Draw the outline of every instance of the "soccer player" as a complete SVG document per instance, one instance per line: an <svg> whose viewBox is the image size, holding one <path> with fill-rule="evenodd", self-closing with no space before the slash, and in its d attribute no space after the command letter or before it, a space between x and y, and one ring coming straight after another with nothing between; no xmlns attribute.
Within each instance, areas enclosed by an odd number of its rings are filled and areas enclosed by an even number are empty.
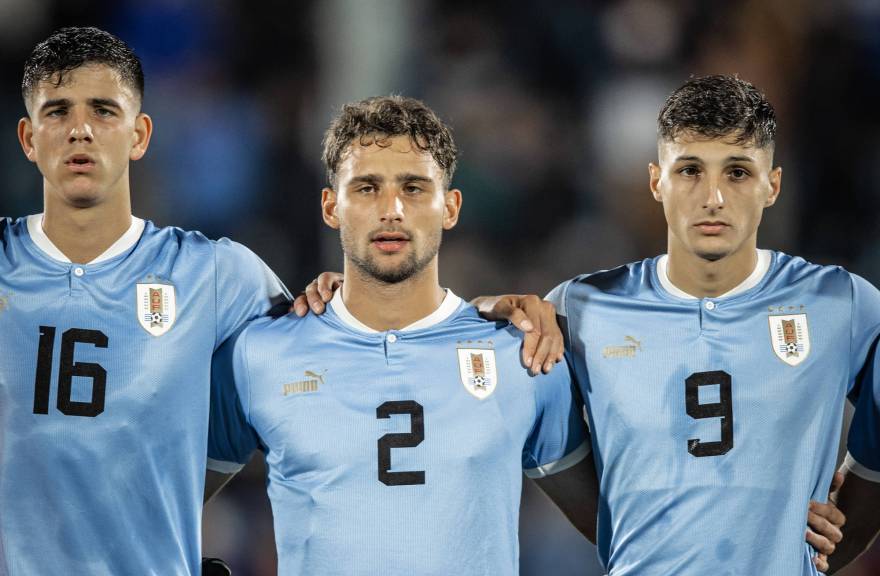
<svg viewBox="0 0 880 576"><path fill-rule="evenodd" d="M285 288L253 253L230 240L210 241L198 233L159 227L131 215L128 163L145 155L152 131L152 119L141 111L144 81L139 59L122 41L96 28L65 28L38 44L26 61L22 89L27 115L17 125L22 149L43 175L44 213L16 220L0 219L0 573L12 575L192 575L200 573L200 520L205 476L211 354L236 328L286 299Z"/></svg>
<svg viewBox="0 0 880 576"><path fill-rule="evenodd" d="M880 480L877 419L880 293L866 281L838 267L815 265L779 252L757 249L756 238L763 210L774 204L781 190L782 169L773 165L775 118L773 108L753 86L735 77L712 76L690 80L669 97L659 115L658 162L650 164L650 188L655 200L662 203L668 226L668 254L606 271L577 277L560 285L549 294L563 321L567 352L586 403L601 491L598 536L599 557L610 575L817 574L810 547L804 541L808 500L825 501L834 467L844 400L854 394L858 407L851 436L869 440L849 444L858 466L851 469L865 481Z"/></svg>
<svg viewBox="0 0 880 576"><path fill-rule="evenodd" d="M481 319L476 310L439 284L438 255L442 233L456 225L462 200L461 191L450 187L457 153L448 127L419 101L396 96L370 99L345 106L326 133L324 154L330 185L321 196L324 223L340 232L347 279L323 315L256 320L225 345L215 359L218 382L213 399L209 467L226 473L242 466L257 446L266 452L280 574L515 574L518 570L517 520L523 468L558 502L580 530L589 536L594 532L595 510L586 497L595 478L579 402L574 402L567 369L532 378L520 363L521 336L514 328ZM232 372L235 389L219 379Z"/></svg>

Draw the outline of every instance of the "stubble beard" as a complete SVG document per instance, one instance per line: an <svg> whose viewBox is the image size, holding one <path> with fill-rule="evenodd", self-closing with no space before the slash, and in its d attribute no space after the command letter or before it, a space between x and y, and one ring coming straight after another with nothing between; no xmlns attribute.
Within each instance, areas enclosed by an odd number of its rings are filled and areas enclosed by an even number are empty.
<svg viewBox="0 0 880 576"><path fill-rule="evenodd" d="M405 281L422 272L430 263L438 253L441 242L442 233L438 231L430 233L426 240L426 250L420 255L416 249L411 250L405 260L396 267L390 269L382 267L374 256L369 253L369 248L365 249L363 254L359 254L354 240L345 229L341 229L340 237L343 251L345 255L365 277L384 284L397 284Z"/></svg>

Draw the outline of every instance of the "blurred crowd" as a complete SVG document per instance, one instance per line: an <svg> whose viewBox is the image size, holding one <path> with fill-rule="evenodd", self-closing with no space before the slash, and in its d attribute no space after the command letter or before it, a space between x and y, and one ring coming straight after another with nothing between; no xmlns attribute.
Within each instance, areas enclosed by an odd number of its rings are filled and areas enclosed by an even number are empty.
<svg viewBox="0 0 880 576"><path fill-rule="evenodd" d="M441 282L463 296L502 292L545 292L570 276L663 253L666 229L660 205L650 199L646 167L656 154L655 116L668 93L692 75L735 73L764 90L778 114L777 162L784 167L783 192L777 205L765 214L758 245L798 254L818 263L838 263L880 285L880 191L873 172L880 155L880 3L872 0L811 1L807 0L657 0L521 2L446 0L320 0L246 2L242 0L114 0L0 0L0 159L6 182L0 198L0 215L17 216L41 211L41 179L20 151L14 128L24 109L20 98L21 64L34 44L58 26L96 24L123 38L143 59L147 83L144 109L154 117L155 132L147 157L132 167L134 213L161 223L202 230L211 237L227 236L251 246L295 292L322 270L341 267L337 232L325 229L319 217L320 190L326 183L320 160L322 132L343 102L394 92L421 98L451 124L462 155L454 184L464 192L463 216L458 227L443 237ZM238 576L275 574L274 546L262 462L254 462L206 510L205 553L227 557ZM526 487L521 508L522 574L600 575L594 551L532 487ZM847 576L880 574L880 551L847 572Z"/></svg>

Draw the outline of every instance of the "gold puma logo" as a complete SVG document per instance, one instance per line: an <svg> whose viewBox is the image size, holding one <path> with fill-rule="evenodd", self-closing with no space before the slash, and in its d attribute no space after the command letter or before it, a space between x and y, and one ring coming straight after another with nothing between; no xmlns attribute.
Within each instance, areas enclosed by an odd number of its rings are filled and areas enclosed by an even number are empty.
<svg viewBox="0 0 880 576"><path fill-rule="evenodd" d="M622 346L608 346L602 349L602 356L605 358L629 358L633 357L642 350L642 342L631 336L625 336L624 341L629 343Z"/></svg>
<svg viewBox="0 0 880 576"><path fill-rule="evenodd" d="M327 373L327 368L320 373L309 370L304 371L306 379L304 380L287 383L283 385L283 395L286 396L291 394L309 392L314 392L318 391L319 385L324 385L323 375Z"/></svg>

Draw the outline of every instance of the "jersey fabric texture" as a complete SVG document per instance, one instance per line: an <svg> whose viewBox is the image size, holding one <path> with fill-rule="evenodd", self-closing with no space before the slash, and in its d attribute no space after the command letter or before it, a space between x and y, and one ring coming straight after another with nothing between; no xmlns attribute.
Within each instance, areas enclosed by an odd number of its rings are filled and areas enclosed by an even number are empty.
<svg viewBox="0 0 880 576"><path fill-rule="evenodd" d="M99 575L196 575L200 573L200 526L208 428L211 356L216 347L247 320L266 312L286 291L259 258L244 247L228 240L210 241L200 234L133 219L130 230L102 256L88 264L73 264L44 236L39 215L17 220L0 219L0 472L0 535L7 573L11 576L44 574Z"/></svg>
<svg viewBox="0 0 880 576"><path fill-rule="evenodd" d="M568 354L587 407L593 450L601 483L598 549L601 562L612 576L773 574L815 576L811 549L804 541L808 500L825 501L833 475L845 396L853 392L860 407L854 423L854 436L873 438L849 447L861 464L878 469L876 351L880 322L880 296L874 286L838 267L822 267L778 252L760 251L759 267L740 289L721 297L697 299L677 292L664 273L665 256L563 282L549 296L563 320Z"/></svg>
<svg viewBox="0 0 880 576"><path fill-rule="evenodd" d="M212 428L209 443L210 466L219 462L244 463L258 444L266 453L269 495L273 510L280 574L362 575L513 575L518 573L517 524L523 468L535 477L561 470L583 460L589 449L580 403L573 401L569 371L559 366L547 376L530 377L519 361L521 339L517 330L480 319L475 309L448 292L443 304L429 321L401 330L374 332L350 317L338 295L324 314L255 321L231 344L225 345L214 361L234 364L235 386L217 385L212 403Z"/></svg>

